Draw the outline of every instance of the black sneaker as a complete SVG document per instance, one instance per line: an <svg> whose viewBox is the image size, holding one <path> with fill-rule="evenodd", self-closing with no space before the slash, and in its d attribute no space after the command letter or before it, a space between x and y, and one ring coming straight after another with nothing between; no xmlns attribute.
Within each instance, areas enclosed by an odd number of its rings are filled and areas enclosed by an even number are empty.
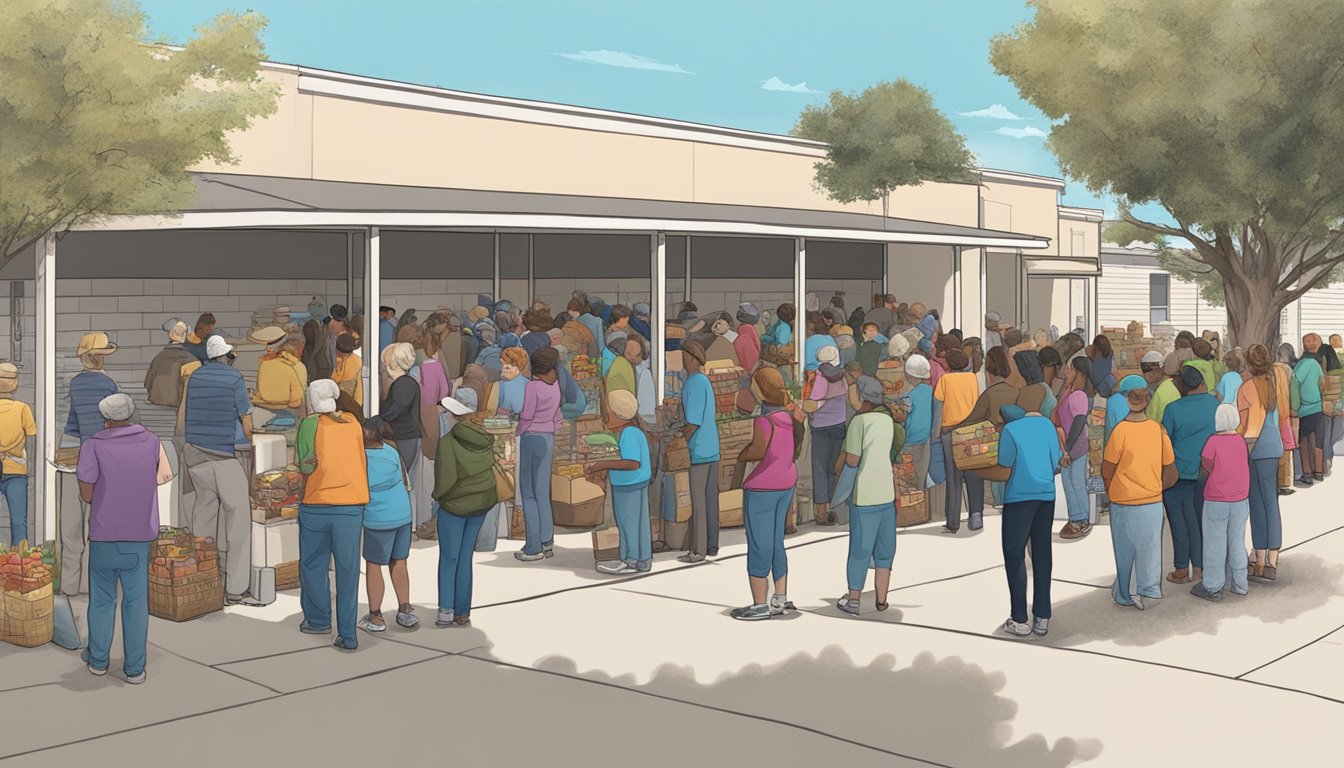
<svg viewBox="0 0 1344 768"><path fill-rule="evenodd" d="M1196 583L1190 590L1191 594L1197 597L1213 602L1220 602L1223 596L1221 591L1214 593L1206 589L1201 581Z"/></svg>

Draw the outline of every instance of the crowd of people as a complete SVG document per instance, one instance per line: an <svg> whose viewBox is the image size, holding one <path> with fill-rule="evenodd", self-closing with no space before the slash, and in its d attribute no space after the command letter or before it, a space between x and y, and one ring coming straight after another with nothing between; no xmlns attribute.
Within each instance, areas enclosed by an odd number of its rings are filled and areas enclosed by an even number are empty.
<svg viewBox="0 0 1344 768"><path fill-rule="evenodd" d="M557 316L540 300L526 309L482 296L465 318L443 308L426 317L381 306L378 320L379 416L364 418L363 321L339 305L295 328L254 328L248 340L265 346L254 388L234 366L237 355L206 312L191 329L175 318L163 326L170 342L150 366L145 385L150 405L178 409L177 451L184 491L196 494L185 520L195 533L216 536L228 604L250 605L252 431L293 429L294 462L304 479L299 511L302 632L335 635L337 648L357 649L357 631L384 632L385 570L395 596L397 626L417 626L406 564L414 539L439 542L437 627L470 625L473 551L506 502L520 503L525 537L515 559L540 564L555 554L551 491L557 434L584 415L599 417L616 450L582 466L587 479L608 489L620 554L596 568L613 575L648 572L659 551L676 550L685 564L719 556L719 492L741 489L750 603L731 613L736 620L759 621L790 611L786 538L800 523L798 489L810 487L813 523L848 526L850 542L838 609L854 615L872 570L878 611L886 610L897 539L898 465L908 463L948 536L983 528L986 504L1000 509L1010 611L1003 631L1016 636L1048 633L1056 477L1060 474L1068 516L1057 536L1073 542L1093 533L1093 506L1109 516L1116 568L1112 599L1123 607L1162 597L1163 519L1170 528L1174 560L1165 580L1213 602L1276 577L1282 540L1278 497L1326 479L1344 423L1320 385L1339 371L1338 337L1305 336L1301 356L1287 343L1273 353L1260 343L1222 353L1217 334L1178 334L1172 352L1148 351L1136 373L1124 375L1104 334L1087 343L1081 330L1027 334L989 313L983 338L943 329L938 310L884 296L847 314L841 294L823 308L809 295L801 346L794 341L795 306L786 303L764 312L745 302L733 314L681 304L667 326L668 400L654 401L649 304L615 307L577 291ZM146 561L136 553L157 535L157 486L173 478L166 455L135 417L135 405L102 370L117 347L106 333L89 333L77 349L84 370L71 381L67 434L82 445L76 473L85 507L61 514L62 591L79 590L79 557L89 541L89 670L105 673L118 580L121 586L128 676L143 679L145 594L125 585L145 578ZM733 403L738 418L751 418L750 441L730 456L720 449L721 396L707 373L724 364L742 375ZM669 541L666 489L671 450L685 450L691 513L684 540ZM986 422L998 432L997 466L963 470L953 458L954 431ZM24 436L33 434L31 412L1 403L6 483L18 476ZM582 355L598 363L602 385L595 404L570 367ZM1104 440L1101 467L1089 466L1089 442L1099 428ZM365 565L368 612L358 617L360 558ZM504 470L502 442L517 439L515 460ZM1028 612L1027 548L1035 587ZM0 399L13 377L0 364ZM335 619L327 574L335 563ZM732 463L731 479L721 480L720 462Z"/></svg>

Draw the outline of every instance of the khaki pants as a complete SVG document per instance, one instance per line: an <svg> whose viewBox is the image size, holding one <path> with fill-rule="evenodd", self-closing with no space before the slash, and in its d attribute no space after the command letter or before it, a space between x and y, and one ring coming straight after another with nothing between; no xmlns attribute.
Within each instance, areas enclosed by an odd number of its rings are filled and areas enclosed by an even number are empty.
<svg viewBox="0 0 1344 768"><path fill-rule="evenodd" d="M251 576L251 505L248 476L244 468L244 460L241 456L234 459L220 459L196 464L187 468L196 495L195 502L188 525L195 536L211 536L215 538L224 572L225 590L228 595L239 596L249 591Z"/></svg>

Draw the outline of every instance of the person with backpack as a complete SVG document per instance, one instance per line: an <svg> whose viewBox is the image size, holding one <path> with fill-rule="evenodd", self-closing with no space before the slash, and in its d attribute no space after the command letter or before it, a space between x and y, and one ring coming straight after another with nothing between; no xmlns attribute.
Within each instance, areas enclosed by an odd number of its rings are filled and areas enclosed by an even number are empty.
<svg viewBox="0 0 1344 768"><path fill-rule="evenodd" d="M613 512L618 530L620 560L597 564L597 569L602 573L618 575L650 571L652 566L652 541L649 511L649 486L651 478L651 452L648 438L640 426L637 398L628 391L618 390L608 395L607 430L618 434L619 458L595 462L585 468L585 474L591 482L600 484L602 472L609 473Z"/></svg>
<svg viewBox="0 0 1344 768"><path fill-rule="evenodd" d="M846 613L859 615L860 601L870 563L875 567L876 609L885 612L896 546L896 502L892 460L901 447L896 445L896 424L891 411L883 407L885 398L882 383L874 377L863 376L855 383L861 399L859 411L849 424L844 446L844 476L838 485L833 504L848 500L850 507L850 537L846 572L848 592L837 601L837 607Z"/></svg>
<svg viewBox="0 0 1344 768"><path fill-rule="evenodd" d="M386 590L381 568L387 568L398 602L396 623L403 628L413 628L420 622L410 601L408 561L410 551L412 520L410 485L393 427L380 416L366 419L362 426L367 465L370 501L366 506L363 521L363 553L369 611L358 623L359 628L373 634L386 632L386 624L382 616L381 605Z"/></svg>
<svg viewBox="0 0 1344 768"><path fill-rule="evenodd" d="M761 415L754 419L752 440L739 454L732 487L743 489L744 519L748 546L747 565L752 604L731 612L732 618L744 621L764 620L796 608L787 599L787 554L784 544L786 521L798 479L797 464L803 433L802 412L793 402L778 368L758 368L752 377L752 390L761 404ZM760 462L743 481L745 465L750 462ZM770 576L774 580L774 595L767 598Z"/></svg>
<svg viewBox="0 0 1344 768"><path fill-rule="evenodd" d="M496 465L494 438L471 418L479 414L476 391L462 387L455 397L444 397L439 405L459 421L438 441L433 497L437 503L436 516L440 533L438 575L438 610L435 625L439 627L469 627L473 582L473 552L478 535L489 510L498 503L502 495Z"/></svg>

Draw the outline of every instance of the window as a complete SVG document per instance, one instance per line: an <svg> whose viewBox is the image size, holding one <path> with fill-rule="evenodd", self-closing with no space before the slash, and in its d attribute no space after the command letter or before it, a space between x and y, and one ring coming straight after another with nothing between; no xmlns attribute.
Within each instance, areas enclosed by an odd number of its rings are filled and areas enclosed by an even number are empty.
<svg viewBox="0 0 1344 768"><path fill-rule="evenodd" d="M1149 286L1150 308L1150 327L1168 323L1170 319L1169 309L1170 305L1170 274L1150 274Z"/></svg>

